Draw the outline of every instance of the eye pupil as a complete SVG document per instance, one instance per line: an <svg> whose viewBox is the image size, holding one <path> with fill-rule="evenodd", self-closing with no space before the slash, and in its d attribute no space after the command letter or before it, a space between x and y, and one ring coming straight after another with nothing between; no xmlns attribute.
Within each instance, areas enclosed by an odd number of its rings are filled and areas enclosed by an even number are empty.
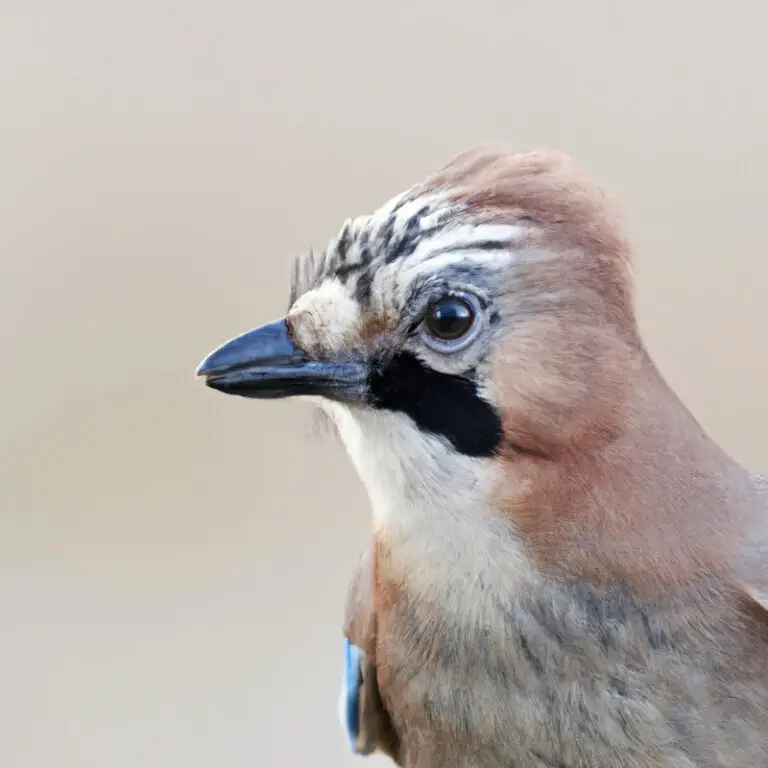
<svg viewBox="0 0 768 768"><path fill-rule="evenodd" d="M474 314L472 307L465 301L457 297L447 297L439 300L430 306L425 321L426 326L430 333L437 338L448 341L459 339L467 333L473 324Z"/></svg>

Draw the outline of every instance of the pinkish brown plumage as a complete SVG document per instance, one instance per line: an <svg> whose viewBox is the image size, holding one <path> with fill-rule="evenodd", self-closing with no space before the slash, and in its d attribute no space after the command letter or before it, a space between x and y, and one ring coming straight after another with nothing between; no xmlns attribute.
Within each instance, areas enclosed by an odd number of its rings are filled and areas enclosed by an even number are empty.
<svg viewBox="0 0 768 768"><path fill-rule="evenodd" d="M330 415L372 499L372 541L355 574L347 605L345 634L364 654L344 701L358 749L366 753L375 745L404 768L585 766L599 768L768 766L768 518L768 487L715 444L664 381L641 341L634 315L629 246L614 204L567 157L551 151L516 153L499 144L474 149L372 213L347 222L325 250L298 261L287 319L245 335L214 352L199 369L216 390L253 397L307 395Z"/></svg>

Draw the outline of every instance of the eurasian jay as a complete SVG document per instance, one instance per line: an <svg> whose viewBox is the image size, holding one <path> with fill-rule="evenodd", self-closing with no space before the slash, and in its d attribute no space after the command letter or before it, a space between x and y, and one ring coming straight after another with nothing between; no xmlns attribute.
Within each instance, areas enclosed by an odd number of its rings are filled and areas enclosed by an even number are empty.
<svg viewBox="0 0 768 768"><path fill-rule="evenodd" d="M629 245L612 201L562 154L549 151L518 153L494 144L470 150L373 213L347 222L326 249L297 260L286 317L229 341L205 358L197 371L214 390L252 398L308 396L329 415L369 493L373 514L372 537L351 584L346 613L342 716L355 752L382 751L405 768L617 768L684 767L757 768L768 764L768 482L741 466L714 442L668 386L640 339L633 306Z"/></svg>

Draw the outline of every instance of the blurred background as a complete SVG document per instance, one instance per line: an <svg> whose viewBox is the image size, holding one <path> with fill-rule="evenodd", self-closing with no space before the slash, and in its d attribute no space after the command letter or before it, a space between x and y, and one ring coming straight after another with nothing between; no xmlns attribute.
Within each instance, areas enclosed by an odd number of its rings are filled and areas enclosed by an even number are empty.
<svg viewBox="0 0 768 768"><path fill-rule="evenodd" d="M321 247L347 216L366 212L478 141L501 138L521 148L547 146L566 150L621 196L635 240L639 314L647 342L664 373L714 437L749 467L768 471L768 358L765 354L768 196L767 4L761 0L734 3L595 0L580 3L423 0L401 2L220 0L214 3L0 0L0 765L4 768L172 768L352 765L336 715L341 669L340 628L347 582L369 528L365 493L337 443L312 436L310 413L303 404L250 402L209 392L192 374L202 357L226 338L280 315L286 308L291 258L312 244Z"/></svg>

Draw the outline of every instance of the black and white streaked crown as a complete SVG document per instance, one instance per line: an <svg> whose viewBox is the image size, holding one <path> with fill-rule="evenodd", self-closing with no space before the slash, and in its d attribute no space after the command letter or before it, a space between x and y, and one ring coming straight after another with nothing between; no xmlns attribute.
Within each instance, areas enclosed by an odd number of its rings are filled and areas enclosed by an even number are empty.
<svg viewBox="0 0 768 768"><path fill-rule="evenodd" d="M475 215L452 196L443 191L416 195L412 189L393 198L372 214L347 220L336 237L321 251L312 250L298 257L294 263L290 299L291 306L302 295L328 279L334 278L344 284L363 310L370 306L372 284L377 273L399 271L407 267L411 270L441 256L462 255L462 267L466 272L477 266L477 256L486 261L489 253L508 251L523 230L520 226L494 224L476 220ZM443 266L445 262L434 261L435 268Z"/></svg>

